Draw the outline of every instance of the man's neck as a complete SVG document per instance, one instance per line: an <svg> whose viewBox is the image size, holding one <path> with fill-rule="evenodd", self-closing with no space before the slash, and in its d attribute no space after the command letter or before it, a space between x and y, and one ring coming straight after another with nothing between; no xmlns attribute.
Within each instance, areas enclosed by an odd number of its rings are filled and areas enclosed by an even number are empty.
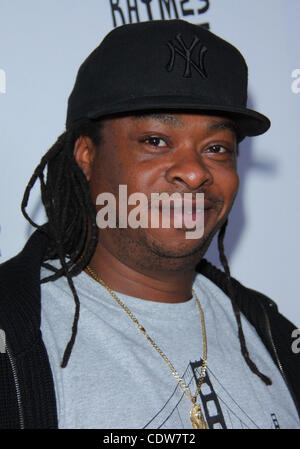
<svg viewBox="0 0 300 449"><path fill-rule="evenodd" d="M158 271L141 272L134 267L129 266L118 259L102 245L98 245L97 249L89 265L92 269L112 290L131 296L147 300L170 303L175 303L187 301L192 297L192 285L196 274L194 269L186 271L171 271L161 269Z"/></svg>

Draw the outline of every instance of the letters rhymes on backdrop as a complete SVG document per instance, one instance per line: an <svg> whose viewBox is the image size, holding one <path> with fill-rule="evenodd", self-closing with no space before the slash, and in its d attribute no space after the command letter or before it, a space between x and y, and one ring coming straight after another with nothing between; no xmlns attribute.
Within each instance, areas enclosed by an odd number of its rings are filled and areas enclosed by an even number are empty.
<svg viewBox="0 0 300 449"><path fill-rule="evenodd" d="M140 22L149 20L180 19L188 20L194 17L198 17L209 9L210 4L210 0L109 0L114 27L130 23ZM200 25L208 29L209 29L209 23L201 23Z"/></svg>

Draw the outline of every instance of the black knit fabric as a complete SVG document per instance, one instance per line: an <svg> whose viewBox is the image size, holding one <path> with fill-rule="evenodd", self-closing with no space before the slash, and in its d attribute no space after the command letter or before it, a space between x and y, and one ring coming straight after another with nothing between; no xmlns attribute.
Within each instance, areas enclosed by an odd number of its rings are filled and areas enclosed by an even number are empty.
<svg viewBox="0 0 300 449"><path fill-rule="evenodd" d="M58 428L54 385L47 353L41 337L40 327L41 313L40 288L40 268L47 246L47 236L40 231L36 231L31 237L21 253L0 266L0 329L4 329L9 350L0 354L0 428ZM300 387L299 383L300 373L300 360L298 355L293 353L291 349L292 340L291 335L295 326L286 319L278 312L276 304L264 295L241 285L238 281L233 280L234 289L236 300L242 312L257 331L263 342L269 351L276 364L278 356L284 372L284 377L287 383L300 415ZM215 268L207 260L202 260L197 269L228 294L226 284L226 278L223 272ZM272 338L276 348L275 353L266 322L266 313L270 324Z"/></svg>
<svg viewBox="0 0 300 449"><path fill-rule="evenodd" d="M40 266L47 243L47 237L40 232L35 232L26 245L23 251L18 255L0 266L0 326L5 332L7 342L14 359L17 378L19 384L25 428L57 428L57 423L55 393L52 375L47 354L41 338L40 325L41 306L40 301ZM20 428L19 412L16 401L16 390L11 363L7 353L0 355L0 428Z"/></svg>

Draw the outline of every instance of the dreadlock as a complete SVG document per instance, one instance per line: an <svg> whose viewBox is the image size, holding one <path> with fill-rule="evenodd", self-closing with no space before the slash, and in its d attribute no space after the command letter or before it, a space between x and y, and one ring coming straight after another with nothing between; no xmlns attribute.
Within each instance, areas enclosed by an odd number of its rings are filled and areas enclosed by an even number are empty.
<svg viewBox="0 0 300 449"><path fill-rule="evenodd" d="M41 284L65 276L74 298L75 310L71 336L64 352L61 364L62 369L67 366L76 337L79 319L80 303L72 278L79 274L89 262L95 250L98 240L98 229L96 223L96 210L91 198L88 181L76 162L73 154L75 141L82 135L89 137L97 147L101 141L101 121L86 119L76 121L66 132L59 136L56 142L43 157L34 172L25 190L21 207L23 214L30 224L44 232L49 236L49 242L42 266L55 273L42 279ZM235 299L228 262L224 252L224 237L227 224L227 219L220 229L218 236L218 244L220 259L225 272L227 288L237 323L242 355L250 369L254 373L268 386L272 383L270 379L259 371L249 355L244 336L239 309ZM42 200L48 219L47 225L39 225L30 218L26 211L31 190L39 178ZM62 268L57 268L46 262L52 259L59 259ZM47 176L45 181L44 172L47 167Z"/></svg>
<svg viewBox="0 0 300 449"><path fill-rule="evenodd" d="M228 220L226 220L222 226L219 231L218 237L218 241L219 257L225 272L227 289L231 302L237 323L238 329L238 333L241 349L242 354L245 360L251 371L255 374L267 385L273 384L269 377L261 373L258 369L256 365L251 359L247 348L242 326L241 320L240 311L237 304L235 299L235 295L232 283L230 271L227 259L225 255L224 248L224 238Z"/></svg>
<svg viewBox="0 0 300 449"><path fill-rule="evenodd" d="M74 298L75 304L75 311L71 337L65 349L61 365L64 368L67 364L76 338L79 316L80 302L72 278L80 273L88 263L94 252L98 241L98 229L96 223L96 211L91 199L88 182L82 171L77 164L73 155L75 141L81 135L90 137L95 146L100 144L100 120L81 119L74 123L67 131L60 135L55 143L43 157L34 172L25 190L21 206L23 214L30 224L44 232L49 236L49 242L42 266L51 270L54 274L42 279L41 284L65 276ZM39 178L41 189L41 196L49 222L41 227L28 216L26 209L31 189ZM59 259L62 268L57 268L45 262L52 259ZM45 181L44 171L47 166L47 176Z"/></svg>

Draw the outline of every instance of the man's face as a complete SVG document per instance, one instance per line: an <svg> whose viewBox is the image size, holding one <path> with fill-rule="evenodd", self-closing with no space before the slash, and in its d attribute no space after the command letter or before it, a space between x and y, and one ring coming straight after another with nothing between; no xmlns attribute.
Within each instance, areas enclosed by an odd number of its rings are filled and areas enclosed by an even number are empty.
<svg viewBox="0 0 300 449"><path fill-rule="evenodd" d="M90 167L90 188L94 204L99 193L112 192L117 200L117 217L118 210L119 185L127 185L127 195L137 192L145 194L151 207L151 193L179 193L183 198L183 193L191 193L194 200L197 193L204 193L205 204L204 233L202 237L197 239L186 239L186 228L175 228L171 215L170 228L148 228L103 229L99 230L99 242L122 262L141 270L150 264L154 270L161 268L166 263L170 269L176 270L195 265L204 254L213 236L224 222L230 210L238 188L238 177L236 169L236 154L237 150L236 137L230 120L218 116L184 113L164 113L108 119L104 121L102 132L102 141L96 152ZM134 207L129 205L128 212Z"/></svg>

